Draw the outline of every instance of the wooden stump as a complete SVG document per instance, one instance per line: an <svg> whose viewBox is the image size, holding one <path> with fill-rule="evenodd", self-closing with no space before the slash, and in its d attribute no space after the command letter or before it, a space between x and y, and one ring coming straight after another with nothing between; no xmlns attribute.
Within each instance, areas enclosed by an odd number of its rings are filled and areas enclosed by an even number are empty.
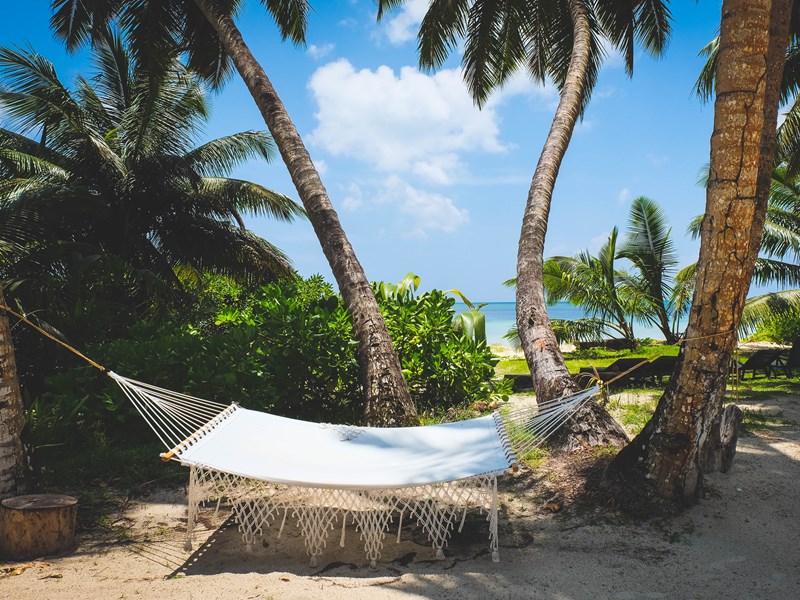
<svg viewBox="0 0 800 600"><path fill-rule="evenodd" d="M53 494L34 494L14 497L3 500L0 507L0 556L14 560L22 560L60 553L71 549L75 543L75 531L77 511L77 500L69 496Z"/></svg>
<svg viewBox="0 0 800 600"><path fill-rule="evenodd" d="M739 432L744 418L744 413L738 406L731 404L726 407L721 415L719 427L712 428L706 443L705 466L704 472L709 473L718 471L724 473L730 469L735 455Z"/></svg>

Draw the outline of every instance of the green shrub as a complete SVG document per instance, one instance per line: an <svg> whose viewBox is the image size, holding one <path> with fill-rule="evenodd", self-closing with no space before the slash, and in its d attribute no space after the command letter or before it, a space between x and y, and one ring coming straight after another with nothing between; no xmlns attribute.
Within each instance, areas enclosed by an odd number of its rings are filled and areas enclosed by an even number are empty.
<svg viewBox="0 0 800 600"><path fill-rule="evenodd" d="M362 411L361 386L351 323L342 300L320 276L288 283L271 284L251 293L213 281L203 289L200 304L180 318L161 322L142 321L130 327L126 338L89 346L85 353L120 374L200 397L227 403L235 401L247 407L312 421L359 423ZM493 383L495 359L484 342L475 342L452 330L454 300L436 290L416 297L409 293L382 294L376 285L379 302L397 350L407 382L419 410L440 413L456 405L508 396L506 385ZM46 378L46 391L29 404L29 423L34 442L96 445L145 434L142 420L114 384L86 366Z"/></svg>
<svg viewBox="0 0 800 600"><path fill-rule="evenodd" d="M765 340L780 343L791 344L795 339L800 337L800 310L791 310L774 317L764 324L753 337L759 340Z"/></svg>

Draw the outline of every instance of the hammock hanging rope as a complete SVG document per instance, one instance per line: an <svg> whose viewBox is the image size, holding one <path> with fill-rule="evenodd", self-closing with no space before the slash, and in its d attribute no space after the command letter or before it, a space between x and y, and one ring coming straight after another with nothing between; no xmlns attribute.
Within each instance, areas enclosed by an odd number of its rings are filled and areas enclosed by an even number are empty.
<svg viewBox="0 0 800 600"><path fill-rule="evenodd" d="M497 517L498 513L497 476L514 466L542 443L601 389L597 386L568 396L463 421L418 427L378 428L310 423L202 399L124 377L103 367L2 304L0 308L20 319L112 378L166 448L163 459L176 460L190 468L187 545L190 550L197 511L204 501L228 499L248 549L282 511L279 538L289 515L297 520L313 567L327 543L327 534L337 521L342 526L342 546L348 518L360 532L370 567L375 568L389 524L399 512L398 544L404 514L409 513L421 523L440 559L460 514L462 528L467 509L477 508L488 513L491 559L499 561Z"/></svg>
<svg viewBox="0 0 800 600"><path fill-rule="evenodd" d="M421 522L440 558L460 513L462 525L467 509L477 508L488 513L490 546L493 560L499 560L497 528L498 499L496 479L541 444L600 390L597 386L569 396L459 422L416 427L378 428L310 423L205 400L109 373L167 449L161 456L190 467L189 518L187 547L191 547L193 525L200 502L225 498L231 503L245 542L250 547L282 510L281 532L289 514L298 521L313 566L326 545L327 534L337 521L342 523L342 541L348 517L357 525L372 569L376 565L392 515L409 513Z"/></svg>

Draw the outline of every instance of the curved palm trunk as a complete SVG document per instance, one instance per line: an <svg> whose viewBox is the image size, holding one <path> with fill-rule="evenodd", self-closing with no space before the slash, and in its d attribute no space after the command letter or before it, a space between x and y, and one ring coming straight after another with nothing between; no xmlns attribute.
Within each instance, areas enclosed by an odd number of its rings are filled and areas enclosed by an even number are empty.
<svg viewBox="0 0 800 600"><path fill-rule="evenodd" d="M661 310L658 312L659 322L659 327L662 333L665 337L666 344L675 344L678 340L677 336L673 333L672 328L669 322L669 318L665 310Z"/></svg>
<svg viewBox="0 0 800 600"><path fill-rule="evenodd" d="M401 371L401 366L376 300L362 268L341 226L340 222L306 148L280 99L263 69L250 51L232 19L217 12L210 0L194 0L218 33L227 52L254 99L277 145L307 212L352 318L358 345L357 353L365 397L364 420L366 424L384 426L412 424L415 420L416 411Z"/></svg>
<svg viewBox="0 0 800 600"><path fill-rule="evenodd" d="M654 283L651 292L652 297L658 302L657 311L659 322L659 327L662 333L665 337L665 342L668 344L674 344L678 341L678 337L674 333L670 324L668 315L665 306L663 295L661 291L661 279Z"/></svg>
<svg viewBox="0 0 800 600"><path fill-rule="evenodd" d="M25 454L20 435L25 423L21 395L17 376L14 352L8 320L4 311L0 316L0 498L12 495L21 490L23 486L23 477L25 470ZM0 285L0 305L5 306L5 299Z"/></svg>
<svg viewBox="0 0 800 600"><path fill-rule="evenodd" d="M618 502L635 508L678 510L697 501L702 490L706 443L719 423L730 359L736 344L736 333L760 246L774 156L779 92L789 28L791 0L725 0L723 5L713 134L711 138L711 165L697 274L697 281L687 331L687 339L674 374L652 418L641 433L611 462L605 478Z"/></svg>
<svg viewBox="0 0 800 600"><path fill-rule="evenodd" d="M532 377L538 399L547 400L578 389L566 366L547 314L543 283L543 252L552 195L559 169L579 115L585 88L585 76L589 65L590 45L589 19L586 7L581 0L568 0L574 31L573 48L566 80L552 124L534 174L527 201L518 250L517 279L517 323L522 346ZM626 434L602 407L590 402L582 411L562 427L550 443L568 449L574 449L586 445L612 444L620 445L628 440Z"/></svg>

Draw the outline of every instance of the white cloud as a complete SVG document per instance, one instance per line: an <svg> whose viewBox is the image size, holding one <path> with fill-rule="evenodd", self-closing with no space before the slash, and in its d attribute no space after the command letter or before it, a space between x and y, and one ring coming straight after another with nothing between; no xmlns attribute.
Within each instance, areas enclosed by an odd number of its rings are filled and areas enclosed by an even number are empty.
<svg viewBox="0 0 800 600"><path fill-rule="evenodd" d="M605 55L602 66L613 68L624 67L625 63L624 57L620 51L614 47L612 43L605 38L601 38L601 47Z"/></svg>
<svg viewBox="0 0 800 600"><path fill-rule="evenodd" d="M619 204L624 204L628 202L631 198L631 191L626 187L621 189L618 195L617 199Z"/></svg>
<svg viewBox="0 0 800 600"><path fill-rule="evenodd" d="M600 249L608 240L610 232L606 231L591 238L588 243L588 249L591 254L596 254Z"/></svg>
<svg viewBox="0 0 800 600"><path fill-rule="evenodd" d="M520 69L506 81L501 88L494 92L487 103L488 108L501 103L511 97L519 95L525 96L538 105L547 110L553 110L557 107L560 95L558 89L552 81L548 80L543 84L537 82L533 82L525 70Z"/></svg>
<svg viewBox="0 0 800 600"><path fill-rule="evenodd" d="M423 161L414 162L411 168L412 173L421 178L436 184L447 185L453 183L453 179L452 175L462 172L462 165L457 155L452 153L447 153L436 156L432 156Z"/></svg>
<svg viewBox="0 0 800 600"><path fill-rule="evenodd" d="M574 132L578 134L586 133L593 130L596 125L597 121L592 120L584 118L585 119L581 120L576 124Z"/></svg>
<svg viewBox="0 0 800 600"><path fill-rule="evenodd" d="M605 86L607 87L599 88L593 91L591 96L592 100L599 100L609 98L615 95L617 91L616 87L609 86Z"/></svg>
<svg viewBox="0 0 800 600"><path fill-rule="evenodd" d="M316 169L320 176L324 176L328 171L328 166L326 161L321 159L317 159L312 161Z"/></svg>
<svg viewBox="0 0 800 600"><path fill-rule="evenodd" d="M428 192L415 188L398 176L390 176L384 184L382 192L383 201L397 206L403 218L401 228L408 237L426 237L429 231L440 231L446 233L452 233L470 221L468 210L458 208L452 199L441 194Z"/></svg>
<svg viewBox="0 0 800 600"><path fill-rule="evenodd" d="M332 53L335 48L335 44L331 43L327 43L320 45L312 44L307 48L307 53L312 59L319 60L327 56Z"/></svg>
<svg viewBox="0 0 800 600"><path fill-rule="evenodd" d="M668 163L670 158L669 155L658 155L650 153L646 157L649 163L656 168L660 168L664 166Z"/></svg>
<svg viewBox="0 0 800 600"><path fill-rule="evenodd" d="M388 39L393 45L399 45L416 38L417 30L418 26L421 22L428 8L428 0L407 0L403 5L396 16L386 20L384 28Z"/></svg>
<svg viewBox="0 0 800 600"><path fill-rule="evenodd" d="M356 183L352 183L346 187L346 195L341 204L343 209L351 211L354 211L360 208L364 205L364 201L363 192L360 186Z"/></svg>
<svg viewBox="0 0 800 600"><path fill-rule="evenodd" d="M499 138L498 116L493 104L478 111L463 85L460 71L455 69L443 70L433 75L426 75L411 67L402 67L398 73L386 66L356 71L347 60L339 60L320 67L311 77L309 87L318 106L316 114L318 124L310 136L310 141L333 155L357 158L386 173L413 173L434 183L448 183L461 169L460 152L502 152L506 150Z"/></svg>

